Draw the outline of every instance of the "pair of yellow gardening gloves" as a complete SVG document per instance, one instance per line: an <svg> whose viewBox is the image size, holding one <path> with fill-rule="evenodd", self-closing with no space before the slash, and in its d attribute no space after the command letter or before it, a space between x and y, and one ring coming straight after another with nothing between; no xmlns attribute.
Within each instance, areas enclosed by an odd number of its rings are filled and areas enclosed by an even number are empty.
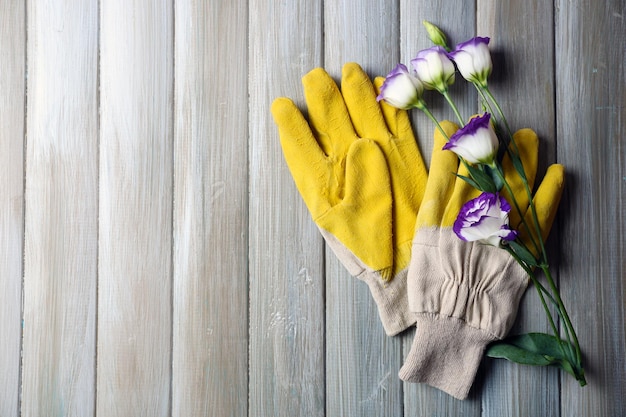
<svg viewBox="0 0 626 417"><path fill-rule="evenodd" d="M454 174L467 175L454 152L441 150L447 140L437 131L429 173L426 169L406 113L376 100L383 78L377 78L373 83L358 64L350 63L343 67L341 89L323 69L314 69L302 78L308 111L308 120L290 99L282 97L274 101L271 110L278 128L284 156L299 192L326 242L349 272L368 285L386 333L393 336L416 324L416 333L412 347L399 374L404 381L427 383L461 399L466 398L487 343L505 337L513 322L521 296L529 280L507 251L493 247L461 241L451 229L462 205L479 193ZM563 181L563 168L554 164L548 171L534 198L542 234L548 235L560 199ZM535 133L527 129L516 133L515 137L531 188L537 168L538 141ZM524 214L529 206L525 191L510 161L504 160L504 170ZM445 121L443 125L449 137L458 127ZM511 211L511 227L517 226L522 216Z"/></svg>

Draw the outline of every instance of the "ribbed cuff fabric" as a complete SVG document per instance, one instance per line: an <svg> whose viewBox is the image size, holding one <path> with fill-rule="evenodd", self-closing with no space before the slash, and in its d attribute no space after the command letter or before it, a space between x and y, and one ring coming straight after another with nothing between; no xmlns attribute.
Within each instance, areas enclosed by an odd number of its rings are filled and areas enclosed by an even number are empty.
<svg viewBox="0 0 626 417"><path fill-rule="evenodd" d="M416 334L410 351L399 373L399 377L403 380L409 382L425 383L441 390L458 399L465 399L468 395L487 344L497 338L483 330L468 326L464 321L455 318L429 314L418 314L416 318Z"/></svg>

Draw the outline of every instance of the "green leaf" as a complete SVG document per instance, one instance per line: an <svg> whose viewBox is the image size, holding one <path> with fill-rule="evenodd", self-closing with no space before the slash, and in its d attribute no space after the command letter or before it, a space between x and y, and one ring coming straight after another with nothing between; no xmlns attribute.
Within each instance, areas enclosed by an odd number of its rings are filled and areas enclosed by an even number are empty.
<svg viewBox="0 0 626 417"><path fill-rule="evenodd" d="M509 155L514 166L517 172L524 181L527 182L526 174L525 173L521 158L520 159L519 155L512 151L509 151L510 155Z"/></svg>
<svg viewBox="0 0 626 417"><path fill-rule="evenodd" d="M466 163L466 166L472 179L473 179L478 186L477 188L482 191L491 193L495 193L497 190L493 180L490 175L489 175L479 168Z"/></svg>
<svg viewBox="0 0 626 417"><path fill-rule="evenodd" d="M554 366L562 369L578 379L574 368L580 368L570 362L569 358L574 356L572 346L567 342L562 340L559 344L559 339L554 336L542 333L531 333L510 337L501 341L495 342L488 347L486 355L493 358L497 358L506 359L513 362L526 365L539 366Z"/></svg>
<svg viewBox="0 0 626 417"><path fill-rule="evenodd" d="M496 342L490 345L486 353L488 357L504 359L520 364L538 366L544 366L551 365L552 361L540 354L534 353L511 344L503 342Z"/></svg>
<svg viewBox="0 0 626 417"><path fill-rule="evenodd" d="M488 165L484 165L485 172L491 179L494 184L496 190L499 191L503 188L504 184L502 180L502 176L498 175L497 171L500 167L492 168Z"/></svg>
<svg viewBox="0 0 626 417"><path fill-rule="evenodd" d="M458 177L465 181L473 187L480 190L481 189L479 185L472 179L468 177L458 174L454 174Z"/></svg>
<svg viewBox="0 0 626 417"><path fill-rule="evenodd" d="M540 264L533 254L526 248L526 246L516 241L507 242L511 248L520 259L529 266L539 267Z"/></svg>

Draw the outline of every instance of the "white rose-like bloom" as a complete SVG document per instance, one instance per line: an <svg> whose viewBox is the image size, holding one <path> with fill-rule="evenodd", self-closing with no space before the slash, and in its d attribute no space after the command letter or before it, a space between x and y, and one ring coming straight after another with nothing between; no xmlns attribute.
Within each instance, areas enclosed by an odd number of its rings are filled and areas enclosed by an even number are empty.
<svg viewBox="0 0 626 417"><path fill-rule="evenodd" d="M498 138L490 122L490 113L485 113L484 115L473 118L466 125L451 136L449 140L442 149L452 151L469 163L474 164L483 163L481 164L492 165L497 154L499 143Z"/></svg>
<svg viewBox="0 0 626 417"><path fill-rule="evenodd" d="M469 242L476 241L496 247L500 246L502 240L511 241L517 237L517 232L510 229L508 217L511 207L504 197L490 193L483 193L478 197L469 201L463 205L453 226L453 230L458 237L464 241Z"/></svg>
<svg viewBox="0 0 626 417"><path fill-rule="evenodd" d="M376 101L383 100L393 107L406 110L420 106L421 99L423 92L423 86L419 79L410 73L405 65L399 63L386 77Z"/></svg>
<svg viewBox="0 0 626 417"><path fill-rule="evenodd" d="M445 49L440 46L435 46L430 48L420 51L416 57L410 62L417 74L417 76L424 85L425 88L442 92L447 91L448 86L454 83L455 69L453 62L449 58Z"/></svg>
<svg viewBox="0 0 626 417"><path fill-rule="evenodd" d="M487 79L492 70L492 64L491 55L488 46L490 39L487 37L475 37L456 46L455 50L449 53L450 58L455 62L460 73L467 81L478 84L484 87L487 87Z"/></svg>

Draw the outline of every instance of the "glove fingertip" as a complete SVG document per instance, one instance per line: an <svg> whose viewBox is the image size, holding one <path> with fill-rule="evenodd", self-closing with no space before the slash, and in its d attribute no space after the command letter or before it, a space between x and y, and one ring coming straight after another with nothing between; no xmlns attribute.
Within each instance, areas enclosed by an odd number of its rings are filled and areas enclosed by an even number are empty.
<svg viewBox="0 0 626 417"><path fill-rule="evenodd" d="M330 77L328 73L321 67L316 67L304 75L301 80L303 85L305 89L316 85L321 81L326 82Z"/></svg>
<svg viewBox="0 0 626 417"><path fill-rule="evenodd" d="M565 177L565 170L562 164L552 164L548 169L533 199L542 239L546 240L553 224L559 205L564 187ZM528 207L525 217L527 223L532 225L533 217L532 209ZM522 239L530 243L530 237L526 233L522 233ZM536 233L531 229L533 237L536 237Z"/></svg>
<svg viewBox="0 0 626 417"><path fill-rule="evenodd" d="M292 114L293 110L297 108L294 102L290 99L286 97L278 97L273 101L270 109L276 123L278 124L287 117L288 117Z"/></svg>
<svg viewBox="0 0 626 417"><path fill-rule="evenodd" d="M342 70L342 79L344 80L354 76L361 78L365 78L369 80L368 76L365 73L362 67L358 63L354 62L348 62L343 65Z"/></svg>

